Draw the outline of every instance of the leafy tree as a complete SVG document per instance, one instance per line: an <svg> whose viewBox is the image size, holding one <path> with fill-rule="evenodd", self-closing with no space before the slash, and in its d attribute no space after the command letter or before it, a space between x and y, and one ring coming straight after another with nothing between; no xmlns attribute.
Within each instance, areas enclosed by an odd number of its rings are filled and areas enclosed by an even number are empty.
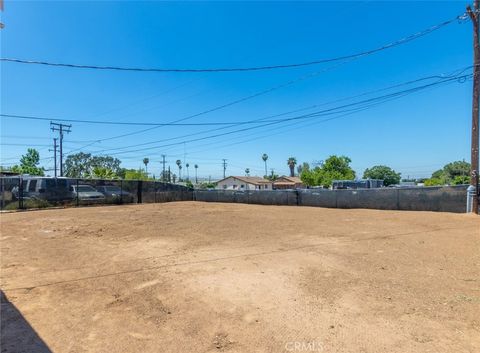
<svg viewBox="0 0 480 353"><path fill-rule="evenodd" d="M444 185L451 185L468 184L470 179L469 177L470 173L470 163L463 161L455 161L445 165L442 169L436 171L432 174L431 178L425 180L425 186Z"/></svg>
<svg viewBox="0 0 480 353"><path fill-rule="evenodd" d="M144 166L145 164L145 169L148 176L148 170L149 158L144 158L143 161Z"/></svg>
<svg viewBox="0 0 480 353"><path fill-rule="evenodd" d="M101 167L94 167L91 175L89 176L93 178L104 179L118 179L118 175L112 170L107 168Z"/></svg>
<svg viewBox="0 0 480 353"><path fill-rule="evenodd" d="M424 185L427 186L434 186L445 185L445 181L443 179L437 178L429 178L424 181Z"/></svg>
<svg viewBox="0 0 480 353"><path fill-rule="evenodd" d="M303 171L308 171L310 170L310 166L309 163L305 162L303 163L302 164L297 166L297 169L298 175L301 175Z"/></svg>
<svg viewBox="0 0 480 353"><path fill-rule="evenodd" d="M181 160L179 159L177 160L176 161L176 165L178 166L179 172L179 182L181 178L181 171L182 167L181 164ZM175 184L175 181L174 182Z"/></svg>
<svg viewBox="0 0 480 353"><path fill-rule="evenodd" d="M124 179L127 180L148 180L148 176L146 172L142 169L134 170L136 169L127 169L125 170Z"/></svg>
<svg viewBox="0 0 480 353"><path fill-rule="evenodd" d="M289 166L290 172L290 176L293 177L295 176L295 166L297 163L297 161L295 157L290 157L287 161L287 165Z"/></svg>
<svg viewBox="0 0 480 353"><path fill-rule="evenodd" d="M108 173L120 176L124 174L120 166L121 162L119 159L108 156L93 156L89 153L81 152L67 156L65 163L65 176L73 178L88 178L94 176L94 169L97 168L97 170L104 169L112 171Z"/></svg>
<svg viewBox="0 0 480 353"><path fill-rule="evenodd" d="M470 177L465 175L456 175L451 182L452 185L456 185L469 184L470 182Z"/></svg>
<svg viewBox="0 0 480 353"><path fill-rule="evenodd" d="M310 186L316 186L331 187L333 180L353 180L355 177L355 171L350 167L351 159L345 156L340 156L332 155L322 164L315 167L315 168L303 171L301 175L301 179L304 184Z"/></svg>
<svg viewBox="0 0 480 353"><path fill-rule="evenodd" d="M192 189L194 188L193 183L189 180L187 180L185 184L185 186L191 189Z"/></svg>
<svg viewBox="0 0 480 353"><path fill-rule="evenodd" d="M264 179L269 179L267 180L273 181L277 180L279 177L279 175L274 173L274 172L273 168L270 175L264 177Z"/></svg>
<svg viewBox="0 0 480 353"><path fill-rule="evenodd" d="M267 161L269 157L268 156L265 152L262 156L262 160L264 161L265 169L265 178L268 174L267 169Z"/></svg>
<svg viewBox="0 0 480 353"><path fill-rule="evenodd" d="M44 176L44 168L39 166L40 161L40 157L39 153L36 149L28 148L26 154L21 157L20 161L20 165L16 165L11 168L12 171L21 174L26 174L40 176Z"/></svg>
<svg viewBox="0 0 480 353"><path fill-rule="evenodd" d="M216 187L216 183L206 182L202 182L204 183L200 183L198 186L199 189L214 189Z"/></svg>
<svg viewBox="0 0 480 353"><path fill-rule="evenodd" d="M363 178L368 179L380 179L384 180L384 184L385 186L397 184L400 182L401 177L401 173L396 173L394 170L387 166L382 165L378 165L370 168L367 168L364 172Z"/></svg>

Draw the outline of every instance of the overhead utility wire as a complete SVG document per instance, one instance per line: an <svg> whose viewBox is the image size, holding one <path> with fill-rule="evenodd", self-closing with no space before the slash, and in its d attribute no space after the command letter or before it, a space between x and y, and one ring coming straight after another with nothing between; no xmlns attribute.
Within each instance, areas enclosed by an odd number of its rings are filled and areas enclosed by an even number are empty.
<svg viewBox="0 0 480 353"><path fill-rule="evenodd" d="M369 104L374 105L382 103L375 103L374 100L379 100L379 101L391 98L399 97L419 91L430 87L451 81L454 81L472 76L471 74L459 77L451 78L422 86L415 87L404 91L396 92L390 94L361 101L334 108L329 109L295 117L275 121L266 123L266 124L254 126L217 134L180 142L145 148L118 152L112 154L115 155L148 150L182 144L188 142L194 142L231 134L273 125L288 121L296 120L342 113L353 111L358 108L343 110L338 110L356 105L359 105L361 109L362 105ZM96 151L91 153L103 152L101 151Z"/></svg>
<svg viewBox="0 0 480 353"><path fill-rule="evenodd" d="M362 97L368 95L404 86L410 85L415 83L437 78L440 80L451 78L456 78L461 74L473 66L469 66L464 68L455 70L447 74L433 75L420 78L382 88L361 93L356 95L345 97L330 101L301 108L278 114L272 115L254 120L252 121L263 122L267 121L270 119L303 111L312 109L331 104ZM226 129L231 128L230 126L226 126L217 128L183 135L154 141L137 144L121 147L107 149L103 149L100 151L109 151L120 150L133 147L137 147L149 145L161 142L165 142L175 140L182 139L194 136Z"/></svg>
<svg viewBox="0 0 480 353"><path fill-rule="evenodd" d="M193 123L181 123L179 122L206 113L200 113L180 119L170 123L160 123L138 122L103 121L79 119L72 119L49 117L30 116L11 114L0 114L0 117L18 119L50 121L58 121L90 124L111 125L145 126L153 126L157 127L168 126L200 126L231 125L254 124L260 123L262 120L256 120L233 122L215 122ZM446 78L440 75L435 75L405 83L407 84L424 80L436 78ZM220 109L220 107L206 111L208 112ZM472 67L472 66L464 69L464 71ZM392 86L391 88L399 87L397 86ZM91 141L96 143L97 141ZM221 107L227 106L225 105Z"/></svg>
<svg viewBox="0 0 480 353"><path fill-rule="evenodd" d="M275 65L248 67L212 68L151 68L131 67L109 66L88 65L64 63L58 63L45 61L29 60L14 58L1 58L0 61L18 63L50 66L83 69L109 70L147 72L235 72L256 71L282 69L308 66L350 59L378 52L396 46L407 43L420 37L427 35L456 21L461 21L465 19L465 13L451 19L430 27L426 29L408 36L401 39L373 49L357 53L336 57L298 63Z"/></svg>
<svg viewBox="0 0 480 353"><path fill-rule="evenodd" d="M35 116L29 116L9 114L0 114L0 117L18 119L49 121L76 122L75 123L99 124L108 125L118 125L141 126L154 126L158 127L165 126L204 126L227 125L255 124L259 122L252 121L230 122L215 122L193 123L152 123L130 122L104 121L88 120L76 119L54 118L43 117Z"/></svg>
<svg viewBox="0 0 480 353"><path fill-rule="evenodd" d="M213 145L217 147L205 149L200 151L189 152L189 155L194 154L201 153L215 149L223 148L232 146L269 137L283 133L286 131L281 131L273 133L270 131L288 128L289 132L296 129L303 128L338 119L346 117L371 108L380 104L396 99L400 98L414 92L408 92L400 95L396 96L380 101L376 103L372 103L363 107L355 109L345 110L343 114L313 122L305 125L305 121L298 121L288 124L276 127L269 129L269 133L259 136L245 140L235 142L224 145L218 146L218 142L213 142L197 146L198 147ZM441 83L450 84L455 82L452 80L447 82L443 82ZM221 141L224 142L231 142L231 138L230 140ZM434 88L435 86L427 87L424 89L430 88ZM292 127L296 125L300 125L302 126ZM335 114L342 113L340 112L335 112ZM246 136L240 136L243 138ZM324 114L327 115L332 115L330 114Z"/></svg>
<svg viewBox="0 0 480 353"><path fill-rule="evenodd" d="M336 68L350 61L352 61L364 56L372 54L379 50L374 50L347 57L345 57L342 62L338 63L332 67L326 68L320 71L308 74L287 82L251 95L208 110L173 121L170 123L175 123L220 110L228 107L257 97L271 92L278 89L283 88L309 78L316 76L320 74ZM430 27L430 30L425 30L416 34L408 36L409 41L419 37L431 32L434 30L444 26L456 20L461 21L466 19L466 14L464 13L463 15L455 17L454 19L435 26ZM162 126L155 126L140 130L96 140L95 142L99 142L131 136L157 129ZM395 46L393 43L405 42L405 38L392 43L382 46L386 49ZM418 34L422 32L422 35ZM89 142L88 146L91 145Z"/></svg>

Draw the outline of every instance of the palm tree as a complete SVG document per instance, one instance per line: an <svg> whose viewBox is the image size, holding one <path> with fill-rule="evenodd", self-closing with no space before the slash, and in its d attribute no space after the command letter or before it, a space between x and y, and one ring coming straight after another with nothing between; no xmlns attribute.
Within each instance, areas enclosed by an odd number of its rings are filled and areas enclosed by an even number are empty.
<svg viewBox="0 0 480 353"><path fill-rule="evenodd" d="M143 162L146 168L146 173L148 176L148 168L149 158L145 158L144 157Z"/></svg>
<svg viewBox="0 0 480 353"><path fill-rule="evenodd" d="M173 184L175 184L176 179L176 175L174 174L172 174Z"/></svg>
<svg viewBox="0 0 480 353"><path fill-rule="evenodd" d="M250 169L248 168L246 168L245 171L246 176L249 176L250 172Z"/></svg>
<svg viewBox="0 0 480 353"><path fill-rule="evenodd" d="M264 161L265 167L265 176L269 175L268 174L267 169L267 164L268 156L265 152L262 156L262 160Z"/></svg>
<svg viewBox="0 0 480 353"><path fill-rule="evenodd" d="M290 177L294 177L295 173L295 166L297 163L296 158L294 157L290 157L287 161L287 165L289 166L290 170Z"/></svg>
<svg viewBox="0 0 480 353"><path fill-rule="evenodd" d="M197 172L198 166L197 164L194 165L195 171L195 179L197 185L198 183Z"/></svg>
<svg viewBox="0 0 480 353"><path fill-rule="evenodd" d="M177 164L179 171L179 181L181 178L181 160L177 159L179 160L176 160L176 164Z"/></svg>
<svg viewBox="0 0 480 353"><path fill-rule="evenodd" d="M189 180L189 163L186 163L187 173L187 180Z"/></svg>

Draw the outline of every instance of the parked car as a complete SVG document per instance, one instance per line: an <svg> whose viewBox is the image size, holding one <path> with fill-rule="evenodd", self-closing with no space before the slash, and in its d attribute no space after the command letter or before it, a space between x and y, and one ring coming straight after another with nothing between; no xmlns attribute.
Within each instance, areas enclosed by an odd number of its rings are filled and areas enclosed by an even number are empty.
<svg viewBox="0 0 480 353"><path fill-rule="evenodd" d="M67 179L61 178L52 178L30 177L23 177L23 199L29 199L42 200L50 202L67 202L73 199L72 193L68 186L68 182ZM19 198L19 186L15 186L12 190L12 194L16 200Z"/></svg>
<svg viewBox="0 0 480 353"><path fill-rule="evenodd" d="M120 187L113 185L106 185L104 186L100 186L96 187L97 191L98 191L104 195L107 201L114 202L120 202L131 203L135 200L133 194L121 189Z"/></svg>
<svg viewBox="0 0 480 353"><path fill-rule="evenodd" d="M105 202L105 196L101 193L96 190L93 186L86 184L81 184L79 185L71 185L70 187L73 197L76 198L78 197L78 200L85 203L100 203Z"/></svg>

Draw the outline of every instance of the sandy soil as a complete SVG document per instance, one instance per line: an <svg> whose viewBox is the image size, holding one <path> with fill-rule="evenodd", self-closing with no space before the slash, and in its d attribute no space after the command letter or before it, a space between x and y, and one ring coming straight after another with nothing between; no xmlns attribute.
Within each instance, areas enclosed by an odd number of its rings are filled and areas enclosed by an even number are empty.
<svg viewBox="0 0 480 353"><path fill-rule="evenodd" d="M480 218L470 215L443 213L332 209L182 202L175 203L35 211L1 215L1 287L6 297L2 298L2 352L250 352L420 352L480 352Z"/></svg>

